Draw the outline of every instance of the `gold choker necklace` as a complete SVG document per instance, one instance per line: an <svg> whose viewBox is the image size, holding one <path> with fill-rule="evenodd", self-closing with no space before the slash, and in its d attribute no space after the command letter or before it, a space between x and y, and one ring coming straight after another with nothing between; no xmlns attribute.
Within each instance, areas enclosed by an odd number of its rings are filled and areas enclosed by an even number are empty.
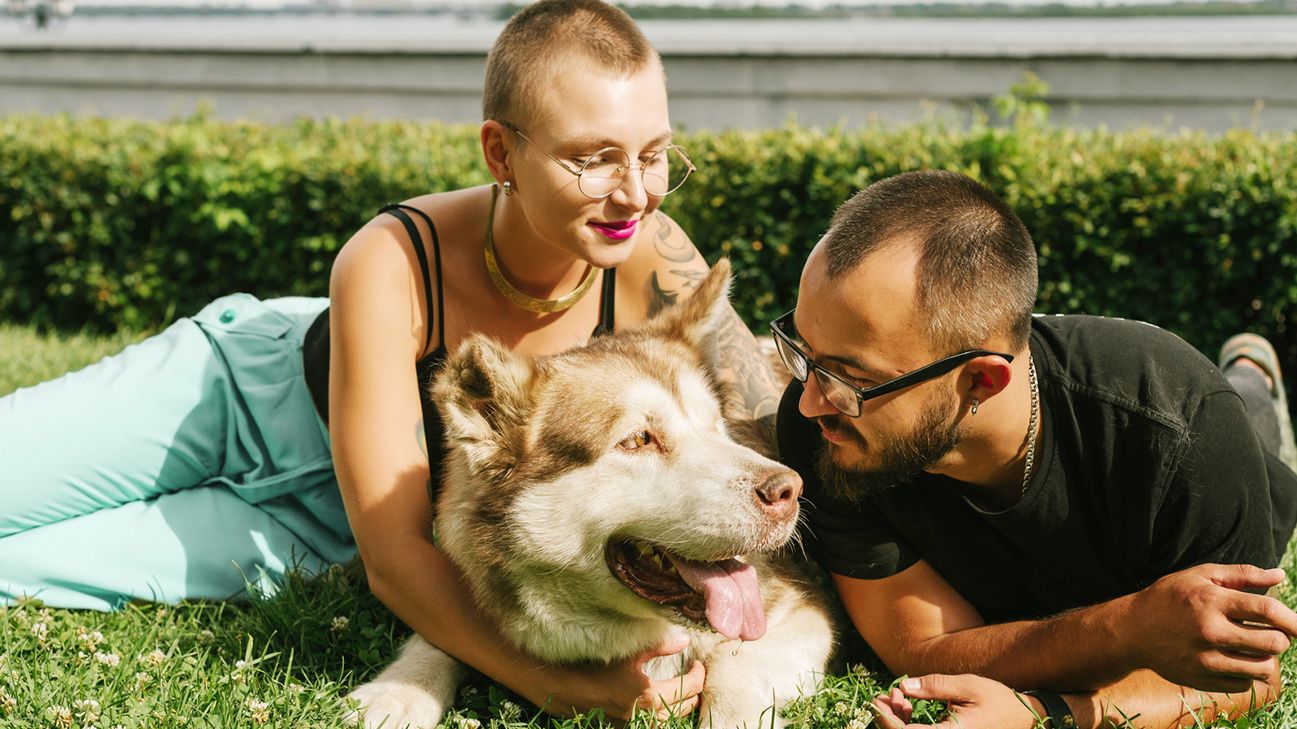
<svg viewBox="0 0 1297 729"><path fill-rule="evenodd" d="M491 203L487 218L484 248L485 263L490 277L499 292L517 306L536 313L550 313L564 311L579 301L591 288L598 272L594 266L590 266L584 280L571 292L556 299L539 299L521 292L506 279L500 269L494 253L493 230L493 221L499 186L492 185Z"/></svg>

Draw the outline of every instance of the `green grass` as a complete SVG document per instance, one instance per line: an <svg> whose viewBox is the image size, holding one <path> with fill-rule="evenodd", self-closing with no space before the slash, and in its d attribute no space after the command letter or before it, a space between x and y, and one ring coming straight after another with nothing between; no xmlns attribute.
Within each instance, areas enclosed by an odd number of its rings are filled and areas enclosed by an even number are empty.
<svg viewBox="0 0 1297 729"><path fill-rule="evenodd" d="M362 585L353 571L335 567L318 579L293 574L275 595L240 603L137 604L115 613L46 609L35 601L0 609L0 727L162 728L171 727L340 727L346 691L389 661L408 632ZM0 395L86 365L141 338L143 334L45 336L23 327L0 325ZM892 679L857 667L846 675L828 678L820 692L789 707L784 714L800 726L864 728L868 701ZM483 677L475 676L462 688L459 703L446 722L453 729L536 726L548 723L540 713ZM1297 688L1289 688L1275 706L1234 722L1218 722L1215 727L1282 729L1297 726ZM1297 651L1289 651L1281 661L1286 687L1297 681ZM1281 597L1290 605L1297 605L1291 552L1285 566L1291 578ZM574 729L601 725L598 715L553 723Z"/></svg>

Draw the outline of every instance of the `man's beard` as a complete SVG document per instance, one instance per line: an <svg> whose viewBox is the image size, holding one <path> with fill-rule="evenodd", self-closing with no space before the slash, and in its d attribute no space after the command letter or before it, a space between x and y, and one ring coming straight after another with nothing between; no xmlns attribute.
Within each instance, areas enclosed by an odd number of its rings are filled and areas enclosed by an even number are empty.
<svg viewBox="0 0 1297 729"><path fill-rule="evenodd" d="M855 469L837 464L830 453L831 445L827 444L817 454L816 468L824 493L831 498L856 504L864 498L909 481L950 452L960 441L958 422L954 417L959 401L953 398L943 402L935 400L926 405L913 432L907 437L888 436L878 438L866 445L860 434L833 416L819 418L823 427L835 433L854 439L861 448L866 447L878 453L879 465L869 469Z"/></svg>

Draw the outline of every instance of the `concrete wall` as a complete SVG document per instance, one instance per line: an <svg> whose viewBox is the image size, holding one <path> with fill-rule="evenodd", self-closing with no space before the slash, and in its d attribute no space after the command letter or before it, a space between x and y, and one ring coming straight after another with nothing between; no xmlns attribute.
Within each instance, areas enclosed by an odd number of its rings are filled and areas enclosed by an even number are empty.
<svg viewBox="0 0 1297 729"><path fill-rule="evenodd" d="M1056 120L1077 125L1192 127L1216 131L1235 126L1297 130L1297 17L1265 19L1178 19L1039 22L917 21L643 24L667 65L673 121L688 128L774 126L793 118L807 124L905 122L932 115L961 121L1031 69L1051 84ZM0 112L59 111L159 118L190 113L201 102L212 103L217 116L277 119L330 115L477 122L485 53L500 24L423 17L183 19L74 19L65 27L47 34L0 25Z"/></svg>

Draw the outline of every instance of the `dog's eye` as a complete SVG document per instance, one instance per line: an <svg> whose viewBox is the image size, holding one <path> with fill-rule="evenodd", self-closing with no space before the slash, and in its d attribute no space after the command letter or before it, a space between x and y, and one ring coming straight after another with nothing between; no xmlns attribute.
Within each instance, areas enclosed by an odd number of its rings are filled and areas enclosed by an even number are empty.
<svg viewBox="0 0 1297 729"><path fill-rule="evenodd" d="M653 442L653 437L646 429L627 437L618 443L618 447L627 450L636 450L646 446Z"/></svg>

